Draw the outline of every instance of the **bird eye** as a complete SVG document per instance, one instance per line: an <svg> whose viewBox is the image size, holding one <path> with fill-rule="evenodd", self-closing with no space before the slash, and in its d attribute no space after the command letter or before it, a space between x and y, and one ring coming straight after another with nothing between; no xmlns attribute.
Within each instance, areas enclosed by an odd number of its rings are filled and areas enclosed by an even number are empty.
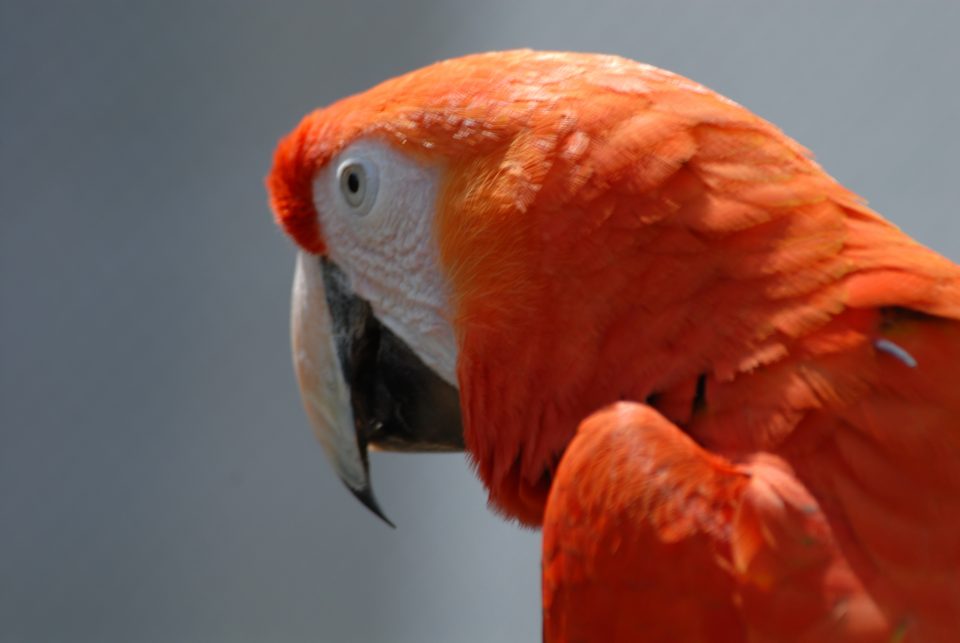
<svg viewBox="0 0 960 643"><path fill-rule="evenodd" d="M338 170L339 184L342 195L349 206L360 211L359 214L366 214L372 205L375 197L377 184L375 174L368 165L356 160L347 160L342 163Z"/></svg>

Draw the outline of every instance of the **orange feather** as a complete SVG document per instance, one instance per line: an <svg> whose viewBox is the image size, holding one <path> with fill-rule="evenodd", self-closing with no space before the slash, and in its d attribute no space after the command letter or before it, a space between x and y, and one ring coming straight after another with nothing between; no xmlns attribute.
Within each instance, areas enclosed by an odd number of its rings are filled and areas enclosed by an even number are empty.
<svg viewBox="0 0 960 643"><path fill-rule="evenodd" d="M796 142L735 103L670 72L613 57L516 51L454 59L398 78L308 116L280 146L269 181L276 218L304 248L323 253L324 243L309 192L310 177L342 147L359 136L381 137L411 154L440 162L447 169L435 227L459 341L458 372L466 442L495 507L529 525L544 524L545 634L550 641L950 641L960 629L960 405L955 383L960 359L960 267L912 241L824 172Z"/></svg>

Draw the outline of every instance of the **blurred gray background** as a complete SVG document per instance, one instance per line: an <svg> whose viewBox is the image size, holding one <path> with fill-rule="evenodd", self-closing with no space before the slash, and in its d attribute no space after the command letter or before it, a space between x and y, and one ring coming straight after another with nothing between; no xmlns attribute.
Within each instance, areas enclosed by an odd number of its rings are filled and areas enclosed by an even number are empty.
<svg viewBox="0 0 960 643"><path fill-rule="evenodd" d="M310 109L414 67L468 52L521 46L611 52L664 66L707 84L765 116L810 148L828 170L916 237L955 259L960 259L956 196L960 119L960 2L663 2L591 0L567 4L502 0L159 2L3 0L0 17L0 642L298 642L539 641L539 535L506 523L486 509L484 493L461 456L373 456L374 478L382 504L400 528L390 531L353 500L329 470L301 411L288 356L288 297L294 249L271 221L262 182L276 141Z"/></svg>

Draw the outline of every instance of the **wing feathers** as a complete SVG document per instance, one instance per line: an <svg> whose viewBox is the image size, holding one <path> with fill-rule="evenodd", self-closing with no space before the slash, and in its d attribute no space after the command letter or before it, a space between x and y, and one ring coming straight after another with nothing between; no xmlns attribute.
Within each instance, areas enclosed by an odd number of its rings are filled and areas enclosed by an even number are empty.
<svg viewBox="0 0 960 643"><path fill-rule="evenodd" d="M546 641L698 641L879 641L890 635L896 624L877 606L838 549L837 541L820 505L783 460L763 453L738 466L705 450L650 406L621 402L591 416L581 426L561 462L548 501L544 524L544 624Z"/></svg>

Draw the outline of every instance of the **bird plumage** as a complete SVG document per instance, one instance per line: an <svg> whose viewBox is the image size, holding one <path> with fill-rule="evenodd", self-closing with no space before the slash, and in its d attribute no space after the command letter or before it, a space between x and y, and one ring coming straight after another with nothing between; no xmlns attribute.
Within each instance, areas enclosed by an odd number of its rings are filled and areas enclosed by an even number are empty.
<svg viewBox="0 0 960 643"><path fill-rule="evenodd" d="M544 524L544 595L546 640L654 640L941 641L960 628L960 436L960 401L955 382L960 356L960 268L916 243L824 172L801 146L736 103L676 74L616 57L516 51L459 58L410 73L308 116L278 149L269 183L277 219L305 250L323 254L327 245L311 201L311 176L348 143L364 137L386 141L416 161L443 168L434 231L458 346L457 371L465 442L495 509L528 525Z"/></svg>

